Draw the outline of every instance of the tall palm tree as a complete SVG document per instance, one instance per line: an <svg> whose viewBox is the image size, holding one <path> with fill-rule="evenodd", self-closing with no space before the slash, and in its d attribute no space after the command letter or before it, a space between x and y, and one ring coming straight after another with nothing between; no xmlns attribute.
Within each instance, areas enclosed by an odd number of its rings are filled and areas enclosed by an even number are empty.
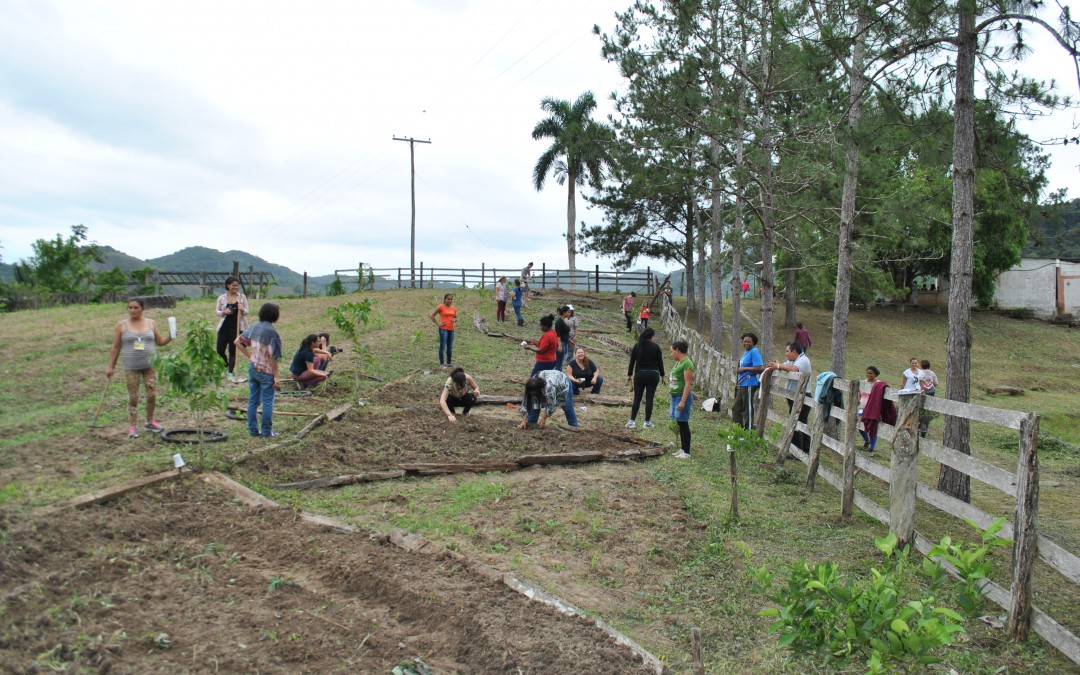
<svg viewBox="0 0 1080 675"><path fill-rule="evenodd" d="M533 183L538 192L542 190L548 173L552 174L560 185L568 182L567 215L567 243L569 267L572 273L576 268L576 238L575 233L576 203L575 186L587 184L598 189L603 176L603 169L608 163L608 147L613 136L611 128L605 124L594 120L590 117L597 105L592 92L586 91L573 102L547 97L542 100L539 107L550 116L537 123L532 133L533 140L552 139L552 144L539 158L533 170Z"/></svg>

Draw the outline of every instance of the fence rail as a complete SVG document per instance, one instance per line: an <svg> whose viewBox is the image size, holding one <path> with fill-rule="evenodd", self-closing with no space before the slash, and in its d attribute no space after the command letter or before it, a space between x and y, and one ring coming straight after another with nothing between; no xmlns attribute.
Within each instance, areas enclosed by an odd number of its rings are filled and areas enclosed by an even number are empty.
<svg viewBox="0 0 1080 675"><path fill-rule="evenodd" d="M803 396L810 374L773 373L761 379L757 432L761 436L768 421L783 424L780 441L776 445L778 463L783 463L790 454L808 466L806 486L813 491L817 475L841 492L841 514L848 516L853 505L888 526L901 542L911 543L925 555L935 544L914 528L916 500L920 500L951 516L968 519L986 529L994 519L991 514L918 481L916 473L919 452L994 488L1016 500L1012 518L998 535L1013 542L1010 589L985 579L982 589L985 596L1009 612L1007 632L1011 639L1025 641L1031 629L1075 662L1080 664L1080 638L1033 605L1033 570L1036 557L1067 580L1080 585L1080 557L1039 534L1036 525L1039 478L1037 451L1038 415L999 409L919 395L886 394L898 406L897 425L879 424L879 438L894 443L889 467L856 452L857 402L867 383L834 378L832 387L842 392L847 408L832 406L829 417L840 422L841 439L826 434L822 407L810 396ZM1017 468L1015 474L936 442L920 438L918 431L919 413L924 409L1019 431ZM686 339L701 376L694 378L708 396L717 396L725 411L735 380L736 359L712 349L699 333L687 327L678 314L665 305L660 318L671 337ZM883 507L853 486L857 468L889 486L889 508ZM819 463L822 448L835 452L843 462L842 475ZM803 453L792 441L797 430L810 436L810 453ZM774 396L794 402L790 411L770 407ZM802 405L811 408L807 424L798 420ZM773 386L785 382L795 382L795 389ZM956 574L944 560L943 567Z"/></svg>
<svg viewBox="0 0 1080 675"><path fill-rule="evenodd" d="M356 269L334 271L335 276L346 286L376 290L396 288L492 288L501 276L505 276L511 286L520 276L522 269L488 268L484 265L479 268L440 268L426 267L421 263L414 276L410 268L377 268L361 265ZM545 264L531 270L530 288L572 288L596 292L622 292L635 291L652 295L658 290L660 281L657 274L649 268L644 271L601 270L598 265L592 270L577 269L572 272L566 269L547 268Z"/></svg>

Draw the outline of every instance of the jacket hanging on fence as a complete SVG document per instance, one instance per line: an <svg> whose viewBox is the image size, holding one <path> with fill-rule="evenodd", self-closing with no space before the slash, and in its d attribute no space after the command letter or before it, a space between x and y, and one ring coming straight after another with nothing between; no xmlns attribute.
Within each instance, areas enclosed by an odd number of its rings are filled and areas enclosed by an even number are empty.
<svg viewBox="0 0 1080 675"><path fill-rule="evenodd" d="M894 404L891 400L885 399L885 390L889 387L888 383L882 380L878 380L873 383L869 396L863 411L862 419L878 419L882 422L895 426L897 415L896 409Z"/></svg>
<svg viewBox="0 0 1080 675"><path fill-rule="evenodd" d="M814 399L818 402L822 409L822 418L827 421L831 413L831 409L834 405L839 408L843 409L843 397L842 393L832 387L833 382L836 377L835 373L831 371L826 371L819 374L816 380L816 386L814 395Z"/></svg>

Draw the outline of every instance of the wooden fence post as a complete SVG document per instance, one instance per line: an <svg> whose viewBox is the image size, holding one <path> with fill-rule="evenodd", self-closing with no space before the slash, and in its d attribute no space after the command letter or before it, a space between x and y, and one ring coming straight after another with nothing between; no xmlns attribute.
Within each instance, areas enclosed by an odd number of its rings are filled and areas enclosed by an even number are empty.
<svg viewBox="0 0 1080 675"><path fill-rule="evenodd" d="M1013 642L1026 642L1030 630L1033 609L1032 600L1032 578L1034 563L1037 556L1037 536L1036 519L1038 507L1039 481L1039 467L1036 449L1039 423L1038 416L1031 412L1021 423L1020 432L1019 455L1017 467L1017 500L1014 518L1014 530L1012 556L1011 598L1007 622L1007 634Z"/></svg>
<svg viewBox="0 0 1080 675"><path fill-rule="evenodd" d="M845 402L845 423L843 444L844 448L843 463L843 475L841 507L841 516L851 518L853 502L856 451L857 426L859 422L858 415L858 407L860 400L860 381L853 380L848 383Z"/></svg>
<svg viewBox="0 0 1080 675"><path fill-rule="evenodd" d="M890 467L890 531L897 537L899 549L914 542L914 520L916 500L918 419L921 406L921 394L899 394L898 401L897 421Z"/></svg>
<svg viewBox="0 0 1080 675"><path fill-rule="evenodd" d="M760 438L764 438L764 432L768 419L768 413L770 405L772 382L774 373L770 372L764 377L760 377L760 384L759 395L760 399L758 409L757 434Z"/></svg>
<svg viewBox="0 0 1080 675"><path fill-rule="evenodd" d="M812 412L810 440L810 460L808 464L808 471L807 475L806 486L809 491L813 491L820 461L820 454L826 419L824 416L824 408L819 401Z"/></svg>
<svg viewBox="0 0 1080 675"><path fill-rule="evenodd" d="M599 266L598 263L595 267L595 292L598 293L600 292L600 273Z"/></svg>

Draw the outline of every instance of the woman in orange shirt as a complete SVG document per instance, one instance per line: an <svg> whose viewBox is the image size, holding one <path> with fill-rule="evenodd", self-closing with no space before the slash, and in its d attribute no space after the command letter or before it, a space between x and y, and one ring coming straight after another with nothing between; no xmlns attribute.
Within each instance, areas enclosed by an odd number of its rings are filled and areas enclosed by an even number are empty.
<svg viewBox="0 0 1080 675"><path fill-rule="evenodd" d="M437 306L429 316L431 320L439 329L439 359L441 368L452 368L452 354L454 338L454 326L456 318L457 309L453 304L453 293L446 293L444 297L443 303Z"/></svg>

